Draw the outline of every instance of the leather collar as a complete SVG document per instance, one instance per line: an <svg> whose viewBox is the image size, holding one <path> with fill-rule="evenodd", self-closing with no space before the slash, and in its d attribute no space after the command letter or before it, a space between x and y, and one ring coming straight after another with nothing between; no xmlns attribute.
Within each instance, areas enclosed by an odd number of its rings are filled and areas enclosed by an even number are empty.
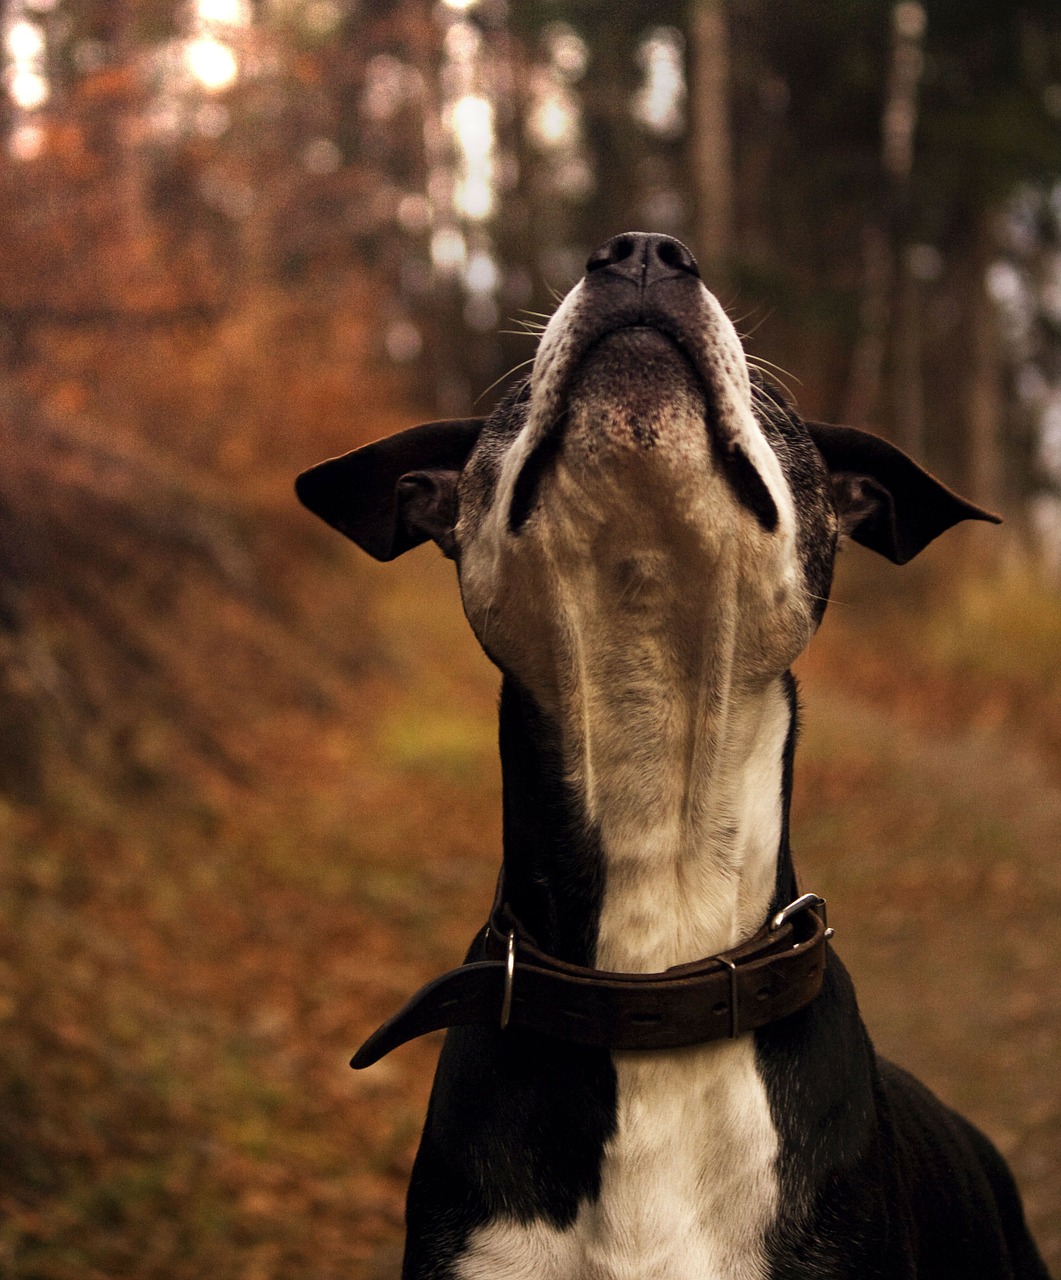
<svg viewBox="0 0 1061 1280"><path fill-rule="evenodd" d="M355 1069L366 1068L406 1041L443 1028L478 1024L527 1029L577 1044L619 1050L671 1049L739 1036L799 1011L815 998L822 987L829 936L822 897L807 893L775 915L754 937L726 952L657 973L615 973L569 964L540 950L504 902L501 887L478 950L487 958L466 963L429 982L367 1039L350 1062Z"/></svg>

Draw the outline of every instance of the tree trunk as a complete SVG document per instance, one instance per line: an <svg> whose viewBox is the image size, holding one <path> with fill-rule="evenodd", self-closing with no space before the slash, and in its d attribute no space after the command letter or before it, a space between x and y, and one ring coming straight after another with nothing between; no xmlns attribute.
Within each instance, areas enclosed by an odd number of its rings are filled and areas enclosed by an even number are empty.
<svg viewBox="0 0 1061 1280"><path fill-rule="evenodd" d="M888 231L881 226L869 224L863 228L863 272L857 336L852 356L844 407L844 420L853 425L861 426L872 421L879 400L890 318L892 285L894 274L894 254Z"/></svg>
<svg viewBox="0 0 1061 1280"><path fill-rule="evenodd" d="M968 312L969 320L969 379L966 405L968 485L974 500L992 510L1004 505L1004 472L1002 443L1003 400L1000 340L995 306L987 291L986 276L995 249L992 214L983 214L974 252Z"/></svg>
<svg viewBox="0 0 1061 1280"><path fill-rule="evenodd" d="M730 67L728 24L723 0L693 0L689 18L690 63L690 153L695 209L696 250L707 278L716 284L727 276L733 252L733 153L729 108L729 81Z"/></svg>
<svg viewBox="0 0 1061 1280"><path fill-rule="evenodd" d="M871 420L879 402L890 329L894 329L894 379L895 431L903 445L916 453L923 444L923 412L921 408L921 341L917 284L905 263L897 263L896 248L905 238L921 77L926 14L918 0L899 0L892 10L892 53L881 121L881 161L885 185L881 221L866 226L863 239L864 266L858 336L852 358L845 409L846 419L854 424Z"/></svg>
<svg viewBox="0 0 1061 1280"><path fill-rule="evenodd" d="M922 358L921 287L909 261L903 260L898 267L898 295L895 320L893 386L894 420L897 440L903 449L919 460L924 461L926 445Z"/></svg>

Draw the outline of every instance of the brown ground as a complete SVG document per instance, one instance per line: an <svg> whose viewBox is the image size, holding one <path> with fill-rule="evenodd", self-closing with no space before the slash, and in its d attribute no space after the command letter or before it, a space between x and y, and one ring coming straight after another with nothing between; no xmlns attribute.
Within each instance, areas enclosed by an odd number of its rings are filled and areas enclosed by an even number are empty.
<svg viewBox="0 0 1061 1280"><path fill-rule="evenodd" d="M496 677L465 631L450 567L429 549L391 566L372 566L296 510L287 488L292 459L239 499L240 542L254 571L254 592L179 559L164 585L155 580L151 626L130 589L102 592L135 608L142 684L166 686L169 700L127 720L134 774L100 784L89 756L57 773L45 801L0 809L0 1275L29 1280L200 1280L366 1280L397 1275L403 1196L438 1044L417 1041L361 1075L345 1065L363 1035L419 983L457 960L488 905L498 856L500 794L492 733ZM1054 974L1061 949L1061 697L1058 607L1026 583L943 587L929 575L876 567L854 552L825 626L801 670L807 722L798 764L795 843L806 886L823 893L876 1042L982 1124L1013 1162L1042 1248L1061 1276L1061 1017ZM185 727L202 720L212 735L201 768ZM94 637L55 607L53 627L89 646ZM111 654L110 699L117 702L124 660Z"/></svg>

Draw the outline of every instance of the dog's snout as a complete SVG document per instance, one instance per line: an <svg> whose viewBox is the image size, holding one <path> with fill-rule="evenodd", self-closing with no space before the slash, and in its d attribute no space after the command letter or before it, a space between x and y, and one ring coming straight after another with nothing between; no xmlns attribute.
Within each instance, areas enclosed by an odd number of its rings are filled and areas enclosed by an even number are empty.
<svg viewBox="0 0 1061 1280"><path fill-rule="evenodd" d="M608 240L591 255L586 264L587 274L607 269L610 273L626 277L636 283L647 286L657 281L685 273L700 278L700 272L694 257L687 247L675 238L663 235L643 233L624 233Z"/></svg>

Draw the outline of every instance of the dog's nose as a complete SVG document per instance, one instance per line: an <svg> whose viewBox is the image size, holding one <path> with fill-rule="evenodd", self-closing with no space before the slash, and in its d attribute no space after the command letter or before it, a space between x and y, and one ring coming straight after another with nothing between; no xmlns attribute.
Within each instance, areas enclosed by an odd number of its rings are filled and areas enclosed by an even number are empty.
<svg viewBox="0 0 1061 1280"><path fill-rule="evenodd" d="M647 286L659 280L685 273L699 278L700 272L695 259L687 247L675 238L661 234L630 232L615 236L598 248L589 258L586 265L587 274L606 269Z"/></svg>

